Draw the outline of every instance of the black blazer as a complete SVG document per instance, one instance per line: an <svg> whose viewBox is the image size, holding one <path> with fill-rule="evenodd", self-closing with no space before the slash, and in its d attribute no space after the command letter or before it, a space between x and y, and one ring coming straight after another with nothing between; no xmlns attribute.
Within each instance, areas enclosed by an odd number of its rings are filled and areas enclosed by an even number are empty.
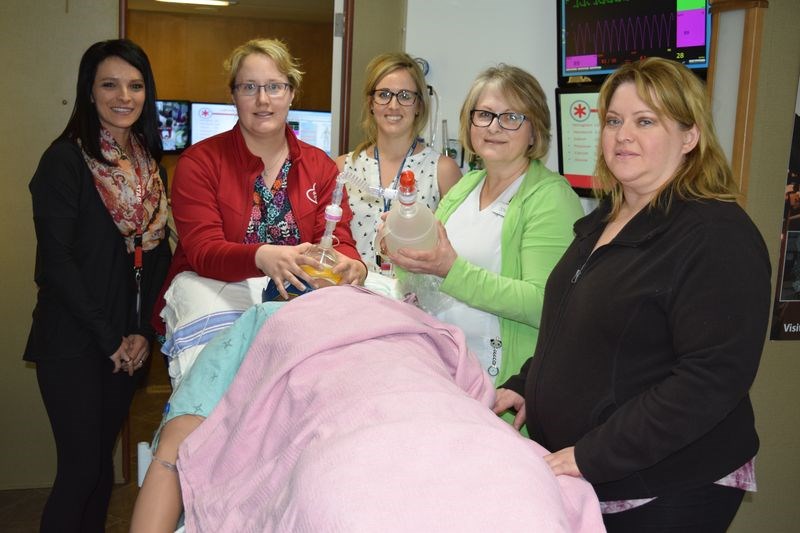
<svg viewBox="0 0 800 533"><path fill-rule="evenodd" d="M123 238L97 192L92 175L77 145L71 141L59 140L46 150L30 183L37 248L34 278L38 288L37 302L33 314L33 321L23 359L30 361L77 357L92 354L107 357L116 352L123 336L138 333L152 340L153 332L149 319L155 298L166 275L171 255L167 238L143 255L141 324L137 325L135 306L136 288L133 273L133 255L127 252Z"/></svg>

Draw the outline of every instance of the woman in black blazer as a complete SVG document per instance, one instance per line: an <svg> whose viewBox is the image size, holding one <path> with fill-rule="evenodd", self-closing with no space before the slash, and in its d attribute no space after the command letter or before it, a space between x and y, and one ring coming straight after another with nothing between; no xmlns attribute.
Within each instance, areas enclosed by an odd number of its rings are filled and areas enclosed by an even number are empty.
<svg viewBox="0 0 800 533"><path fill-rule="evenodd" d="M35 363L38 383L55 438L57 453L57 475L42 516L41 531L78 532L103 532L113 478L113 448L150 351L153 332L148 320L156 295L164 279L170 258L166 227L167 207L165 190L157 168L163 151L156 121L155 86L149 60L139 46L127 40L111 40L93 44L81 57L74 110L64 131L45 152L30 183L37 248L35 274L38 296L24 359Z"/></svg>

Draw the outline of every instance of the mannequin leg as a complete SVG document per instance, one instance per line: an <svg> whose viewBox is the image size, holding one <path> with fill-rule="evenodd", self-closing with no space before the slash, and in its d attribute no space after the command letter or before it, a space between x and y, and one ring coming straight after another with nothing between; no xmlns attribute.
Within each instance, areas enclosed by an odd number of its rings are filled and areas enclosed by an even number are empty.
<svg viewBox="0 0 800 533"><path fill-rule="evenodd" d="M131 525L131 533L145 532L152 533L160 532L173 533L183 508L178 473L174 466L177 459L179 446L192 431L205 419L195 415L183 415L170 420L161 431L158 444L138 495L134 508Z"/></svg>

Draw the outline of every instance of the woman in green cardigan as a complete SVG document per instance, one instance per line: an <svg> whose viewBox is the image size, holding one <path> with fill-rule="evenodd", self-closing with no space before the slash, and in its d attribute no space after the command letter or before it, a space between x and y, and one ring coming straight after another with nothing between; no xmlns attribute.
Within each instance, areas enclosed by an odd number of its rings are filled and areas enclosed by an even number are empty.
<svg viewBox="0 0 800 533"><path fill-rule="evenodd" d="M501 64L483 71L474 82L461 109L460 141L468 151L481 157L485 169L469 172L459 180L442 200L435 214L440 221L438 245L432 250L422 251L402 249L390 257L393 263L408 273L402 283L414 289L422 307L445 321L460 326L467 338L468 345L497 384L516 373L535 348L546 279L573 238L572 224L584 214L577 196L563 177L547 169L540 160L546 156L550 141L550 115L545 95L536 79L521 68Z"/></svg>

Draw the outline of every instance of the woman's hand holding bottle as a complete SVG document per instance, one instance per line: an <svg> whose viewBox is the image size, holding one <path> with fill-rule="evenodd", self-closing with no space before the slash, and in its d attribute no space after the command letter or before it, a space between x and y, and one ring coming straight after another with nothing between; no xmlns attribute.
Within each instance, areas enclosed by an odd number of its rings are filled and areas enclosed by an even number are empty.
<svg viewBox="0 0 800 533"><path fill-rule="evenodd" d="M288 300L289 296L284 286L287 282L303 292L306 288L306 283L314 286L309 275L303 271L300 265L304 262L302 257L312 245L308 243L304 243L294 246L264 244L258 248L255 258L256 267L273 281L282 297Z"/></svg>
<svg viewBox="0 0 800 533"><path fill-rule="evenodd" d="M449 240L445 229L441 222L436 221L438 233L438 242L434 248L427 250L417 250L409 248L400 248L394 253L390 253L389 257L392 263L409 272L435 275L443 278L447 276L458 255Z"/></svg>
<svg viewBox="0 0 800 533"><path fill-rule="evenodd" d="M350 284L363 285L366 278L367 272L366 266L360 261L345 256L334 251L337 255L339 259L337 265L333 268L333 272L341 277L340 284Z"/></svg>

